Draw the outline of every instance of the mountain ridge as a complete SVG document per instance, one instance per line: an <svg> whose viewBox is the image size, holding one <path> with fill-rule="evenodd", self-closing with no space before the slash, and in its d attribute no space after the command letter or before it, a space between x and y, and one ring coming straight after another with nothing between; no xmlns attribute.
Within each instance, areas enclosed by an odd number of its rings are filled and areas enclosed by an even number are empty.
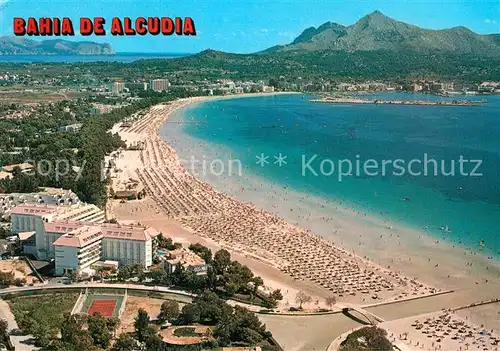
<svg viewBox="0 0 500 351"><path fill-rule="evenodd" d="M107 55L115 53L110 44L103 44L90 41L70 41L62 39L51 39L39 41L21 37L14 37L4 36L0 38L0 55L56 55L60 54L79 55Z"/></svg>
<svg viewBox="0 0 500 351"><path fill-rule="evenodd" d="M359 19L355 24L345 26L331 22L326 22L317 28L313 27L306 28L294 41L287 45L275 46L263 51L265 53L270 53L292 51L344 51L348 52L385 50L394 51L412 51L425 53L434 52L444 52L460 54L500 55L500 34L480 35L463 26L437 30L421 28L417 26L396 20L385 15L379 11L375 11Z"/></svg>

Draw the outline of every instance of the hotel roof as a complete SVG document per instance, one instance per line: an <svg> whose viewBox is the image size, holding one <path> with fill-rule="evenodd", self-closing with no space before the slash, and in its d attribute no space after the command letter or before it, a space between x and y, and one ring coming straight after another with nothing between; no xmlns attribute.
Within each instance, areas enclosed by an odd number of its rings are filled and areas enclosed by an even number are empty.
<svg viewBox="0 0 500 351"><path fill-rule="evenodd" d="M155 229L150 227L148 228L137 226L127 226L116 224L102 224L101 227L103 234L105 238L114 239L144 241L150 240L150 239L155 237L160 233Z"/></svg>
<svg viewBox="0 0 500 351"><path fill-rule="evenodd" d="M57 205L37 204L21 204L11 209L11 214L28 215L38 215L51 214L57 212L59 207Z"/></svg>
<svg viewBox="0 0 500 351"><path fill-rule="evenodd" d="M124 240L147 241L157 236L160 232L151 227L145 228L147 227L129 225L111 224L97 224L92 222L76 221L53 221L55 222L44 223L45 232L50 233L55 233L64 234L54 242L54 245L65 246L81 245L74 240L65 239L61 241L58 240L66 236L65 234L75 234L79 236L81 232L82 228L92 228L99 231L101 233L100 237L104 238L120 240ZM88 245L85 242L83 246Z"/></svg>
<svg viewBox="0 0 500 351"><path fill-rule="evenodd" d="M90 226L83 226L63 235L56 240L53 244L55 246L80 247L84 247L93 243L101 239L102 235L101 229L97 226L94 227Z"/></svg>
<svg viewBox="0 0 500 351"><path fill-rule="evenodd" d="M80 221L53 221L55 222L44 223L44 228L46 233L59 233L63 234L67 233L84 226L94 226L94 223L90 222Z"/></svg>

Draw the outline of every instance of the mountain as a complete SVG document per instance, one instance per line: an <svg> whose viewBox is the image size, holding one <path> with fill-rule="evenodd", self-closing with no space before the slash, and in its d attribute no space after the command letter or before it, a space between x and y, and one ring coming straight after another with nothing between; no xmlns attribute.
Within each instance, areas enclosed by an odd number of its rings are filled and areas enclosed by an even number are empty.
<svg viewBox="0 0 500 351"><path fill-rule="evenodd" d="M458 55L464 54L483 55L491 56L500 55L500 35L496 34L488 35L479 35L464 27L457 27L441 30L424 29L392 19L378 11L376 11L363 17L354 24L347 27L339 24L328 22L317 28L313 27L306 29L291 44L272 47L264 52L309 51L343 51L347 52L387 50L392 51L409 51L421 53L450 53Z"/></svg>
<svg viewBox="0 0 500 351"><path fill-rule="evenodd" d="M0 55L51 55L58 54L81 55L99 55L114 54L114 51L110 44L103 44L87 41L77 42L58 39L38 41L20 37L5 37L0 37Z"/></svg>

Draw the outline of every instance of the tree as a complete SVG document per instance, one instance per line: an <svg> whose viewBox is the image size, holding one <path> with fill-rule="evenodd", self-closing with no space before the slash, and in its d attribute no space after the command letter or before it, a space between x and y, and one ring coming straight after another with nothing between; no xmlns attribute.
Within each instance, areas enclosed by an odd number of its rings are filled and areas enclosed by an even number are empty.
<svg viewBox="0 0 500 351"><path fill-rule="evenodd" d="M329 296L331 297L327 297L325 300L326 305L331 309L332 309L332 308L336 303L336 297L334 296Z"/></svg>
<svg viewBox="0 0 500 351"><path fill-rule="evenodd" d="M222 320L228 319L232 312L232 309L230 305L226 304L223 300L218 297L216 293L210 292L206 292L202 294L197 296L192 302L199 308L200 314L199 318L201 322L209 324L215 324Z"/></svg>
<svg viewBox="0 0 500 351"><path fill-rule="evenodd" d="M122 333L116 341L113 346L112 351L133 351L137 349L137 341L132 337L128 334Z"/></svg>
<svg viewBox="0 0 500 351"><path fill-rule="evenodd" d="M339 350L343 351L347 351L364 349L368 350L387 351L391 351L394 349L391 342L386 338L387 332L380 328L372 326L374 327L365 327L357 330L348 335L346 339L341 344ZM361 344L360 340L364 340Z"/></svg>
<svg viewBox="0 0 500 351"><path fill-rule="evenodd" d="M188 304L184 306L183 305L181 317L182 321L182 324L190 324L199 322L200 318L200 312L201 314L199 307L195 304Z"/></svg>
<svg viewBox="0 0 500 351"><path fill-rule="evenodd" d="M94 342L90 334L87 330L83 330L83 325L85 321L84 317L68 314L70 313L65 313L61 327L61 340L64 344L71 345L72 348L69 350L94 350Z"/></svg>
<svg viewBox="0 0 500 351"><path fill-rule="evenodd" d="M144 332L144 342L147 350L155 351L159 351L162 350L163 345L163 341L162 340L159 336L156 329L152 326L151 325L147 326Z"/></svg>
<svg viewBox="0 0 500 351"><path fill-rule="evenodd" d="M283 296L280 289L277 289L273 291L264 299L264 307L269 308L276 308L278 304L278 301L281 301L283 298Z"/></svg>
<svg viewBox="0 0 500 351"><path fill-rule="evenodd" d="M183 245L179 243L173 243L172 238L163 236L163 233L160 233L156 238L157 243L159 248L169 250L174 250L179 248Z"/></svg>
<svg viewBox="0 0 500 351"><path fill-rule="evenodd" d="M56 336L49 326L41 323L37 324L33 324L33 327L31 328L32 334L35 339L35 343L37 347L45 348L49 346L52 340L56 338Z"/></svg>
<svg viewBox="0 0 500 351"><path fill-rule="evenodd" d="M243 307L239 306L235 306L230 315L218 322L214 330L214 335L221 346L226 346L232 343L242 343L248 345L256 345L261 343L265 339L272 335L266 329L266 328L254 313Z"/></svg>
<svg viewBox="0 0 500 351"><path fill-rule="evenodd" d="M227 292L231 295L243 289L248 289L249 283L253 282L254 276L253 272L246 266L243 265L236 261L231 262L229 257L229 264L223 273L222 279L225 283L225 288ZM256 281L259 283L259 280Z"/></svg>
<svg viewBox="0 0 500 351"><path fill-rule="evenodd" d="M141 342L143 342L144 341L146 329L149 324L150 320L150 318L148 314L143 308L139 309L136 317L135 318L134 326L136 335L137 335L137 339Z"/></svg>
<svg viewBox="0 0 500 351"><path fill-rule="evenodd" d="M179 304L175 301L171 300L167 300L162 303L159 316L157 317L162 321L172 321L178 318L180 313L179 306Z"/></svg>
<svg viewBox="0 0 500 351"><path fill-rule="evenodd" d="M211 250L207 247L200 244L201 243L197 243L195 244L191 244L189 247L190 250L196 253L209 265L212 261L212 254Z"/></svg>
<svg viewBox="0 0 500 351"><path fill-rule="evenodd" d="M77 282L78 278L78 273L74 270L73 270L69 273L68 274L68 278L69 278L71 282Z"/></svg>
<svg viewBox="0 0 500 351"><path fill-rule="evenodd" d="M303 291L299 291L296 295L296 299L295 300L298 304L299 302L299 308L302 309L302 305L311 301L312 299L312 297L304 292Z"/></svg>
<svg viewBox="0 0 500 351"><path fill-rule="evenodd" d="M253 294L256 295L259 287L264 285L264 283L263 279L259 276L254 276L252 280L253 284Z"/></svg>
<svg viewBox="0 0 500 351"><path fill-rule="evenodd" d="M7 346L8 344L9 335L8 334L8 324L6 320L4 319L0 319L0 345Z"/></svg>
<svg viewBox="0 0 500 351"><path fill-rule="evenodd" d="M207 268L207 273L206 278L207 288L212 291L216 291L218 282L217 274L214 268L210 265Z"/></svg>
<svg viewBox="0 0 500 351"><path fill-rule="evenodd" d="M63 314L63 322L61 325L61 339L63 342L67 342L71 344L75 344L79 333L80 333L83 324L80 319L76 316L68 313Z"/></svg>
<svg viewBox="0 0 500 351"><path fill-rule="evenodd" d="M227 250L221 249L215 253L213 261L214 267L218 275L219 274L223 274L231 262L231 256L229 252Z"/></svg>
<svg viewBox="0 0 500 351"><path fill-rule="evenodd" d="M108 328L107 320L99 313L95 313L87 319L88 329L93 340L95 345L99 346L105 349L109 346L112 336Z"/></svg>

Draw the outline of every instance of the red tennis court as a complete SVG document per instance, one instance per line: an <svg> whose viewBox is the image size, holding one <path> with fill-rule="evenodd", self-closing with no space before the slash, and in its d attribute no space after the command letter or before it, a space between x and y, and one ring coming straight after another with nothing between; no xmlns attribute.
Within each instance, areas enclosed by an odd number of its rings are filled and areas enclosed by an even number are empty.
<svg viewBox="0 0 500 351"><path fill-rule="evenodd" d="M117 301L113 299L95 299L97 300L93 300L91 305L88 310L88 314L91 315L96 312L100 313L102 316L107 317L112 317L116 306Z"/></svg>

